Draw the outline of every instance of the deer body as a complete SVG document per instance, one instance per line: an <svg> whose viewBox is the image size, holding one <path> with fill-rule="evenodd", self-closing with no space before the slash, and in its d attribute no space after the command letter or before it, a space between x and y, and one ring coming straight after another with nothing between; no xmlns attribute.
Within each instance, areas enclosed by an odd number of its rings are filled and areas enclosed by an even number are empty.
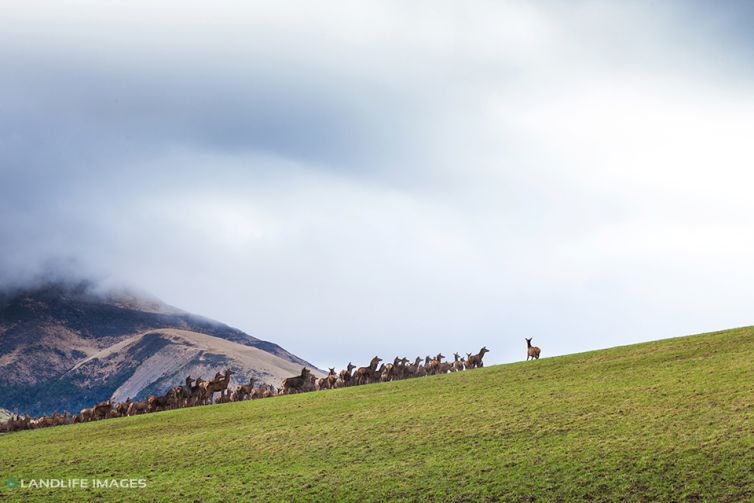
<svg viewBox="0 0 754 503"><path fill-rule="evenodd" d="M354 377L357 385L366 384L375 379L376 375L377 365L383 360L376 355L371 361L369 367L361 367L357 368Z"/></svg>
<svg viewBox="0 0 754 503"><path fill-rule="evenodd" d="M531 342L532 338L525 338L525 339L527 343L527 361L530 359L539 359L540 353L540 348L535 346L532 346Z"/></svg>
<svg viewBox="0 0 754 503"><path fill-rule="evenodd" d="M475 355L468 354L466 368L483 368L483 362L482 360L485 353L490 351L485 347L481 348L479 353Z"/></svg>

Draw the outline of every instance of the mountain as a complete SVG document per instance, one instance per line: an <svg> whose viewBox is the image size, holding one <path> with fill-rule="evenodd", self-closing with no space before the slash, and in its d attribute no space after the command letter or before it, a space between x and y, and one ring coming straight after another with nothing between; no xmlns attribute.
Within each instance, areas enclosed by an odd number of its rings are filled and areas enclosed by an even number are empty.
<svg viewBox="0 0 754 503"><path fill-rule="evenodd" d="M106 399L142 398L150 393L161 393L171 386L182 384L186 375L209 377L226 368L234 369L234 382L247 382L250 377L278 386L283 378L300 373L302 365L320 371L307 362L273 343L261 340L221 323L177 309L151 297L126 291L99 292L91 283L83 282L74 285L54 284L2 294L0 298L0 398L0 407L13 411L41 414L64 409L74 411Z"/></svg>

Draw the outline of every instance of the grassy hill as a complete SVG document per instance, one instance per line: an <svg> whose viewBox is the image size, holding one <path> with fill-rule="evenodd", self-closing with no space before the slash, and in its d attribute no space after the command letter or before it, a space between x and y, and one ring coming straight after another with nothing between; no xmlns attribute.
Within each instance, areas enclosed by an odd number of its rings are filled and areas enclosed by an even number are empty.
<svg viewBox="0 0 754 503"><path fill-rule="evenodd" d="M1 494L28 501L123 499L182 501L292 501L385 501L399 498L434 501L671 500L754 501L754 327L726 331L405 381L198 408L10 434L0 437L4 478L146 478L146 489L0 489Z"/></svg>

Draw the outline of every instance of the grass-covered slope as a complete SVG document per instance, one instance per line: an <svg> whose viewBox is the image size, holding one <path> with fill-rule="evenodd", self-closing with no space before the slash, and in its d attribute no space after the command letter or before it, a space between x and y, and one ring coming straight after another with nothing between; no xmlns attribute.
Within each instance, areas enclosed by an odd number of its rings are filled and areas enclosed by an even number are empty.
<svg viewBox="0 0 754 503"><path fill-rule="evenodd" d="M0 436L3 475L19 478L146 478L147 489L0 489L6 495L25 500L131 499L177 501L334 501L386 501L400 498L438 501L669 500L751 501L754 497L754 331L753 327L489 368L448 375L256 401L203 407Z"/></svg>

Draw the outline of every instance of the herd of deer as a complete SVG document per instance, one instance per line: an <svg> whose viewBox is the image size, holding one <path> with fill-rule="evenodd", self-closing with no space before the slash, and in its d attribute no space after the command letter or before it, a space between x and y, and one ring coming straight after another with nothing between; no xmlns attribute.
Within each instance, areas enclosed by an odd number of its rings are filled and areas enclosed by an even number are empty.
<svg viewBox="0 0 754 503"><path fill-rule="evenodd" d="M434 357L426 356L423 360L418 356L412 364L407 358L396 357L392 363L381 363L382 359L377 356L373 358L368 366L356 367L350 361L346 368L337 373L334 368L329 368L329 374L319 380L306 368L302 369L301 374L284 380L282 390L283 394L287 394L337 388L349 386L391 381L430 375L442 374L483 367L483 357L489 350L484 347L476 354L467 353L467 358L461 358L458 353L454 353L454 361L443 361L445 355L439 354Z"/></svg>
<svg viewBox="0 0 754 503"><path fill-rule="evenodd" d="M442 361L446 357L441 354L434 356L418 357L411 364L407 358L397 357L390 363L380 365L382 359L375 356L367 367L356 367L350 361L346 368L337 373L333 367L324 378L317 379L308 368L303 368L300 375L284 379L281 391L264 382L256 388L253 376L246 384L238 385L232 392L229 388L230 378L235 372L227 368L224 373L218 372L212 380L194 379L190 376L186 377L184 386L173 387L164 396L149 395L145 401L128 400L115 404L112 399L98 403L93 407L83 409L77 414L55 412L51 415L34 418L28 415L21 416L17 414L0 424L0 433L39 428L141 414L185 407L271 397L283 394L290 394L382 382L454 372L483 367L483 357L489 350L483 346L477 354L467 353L467 358L461 358L458 353L454 353L454 361ZM531 339L527 339L527 359L539 359L540 349L531 345Z"/></svg>

